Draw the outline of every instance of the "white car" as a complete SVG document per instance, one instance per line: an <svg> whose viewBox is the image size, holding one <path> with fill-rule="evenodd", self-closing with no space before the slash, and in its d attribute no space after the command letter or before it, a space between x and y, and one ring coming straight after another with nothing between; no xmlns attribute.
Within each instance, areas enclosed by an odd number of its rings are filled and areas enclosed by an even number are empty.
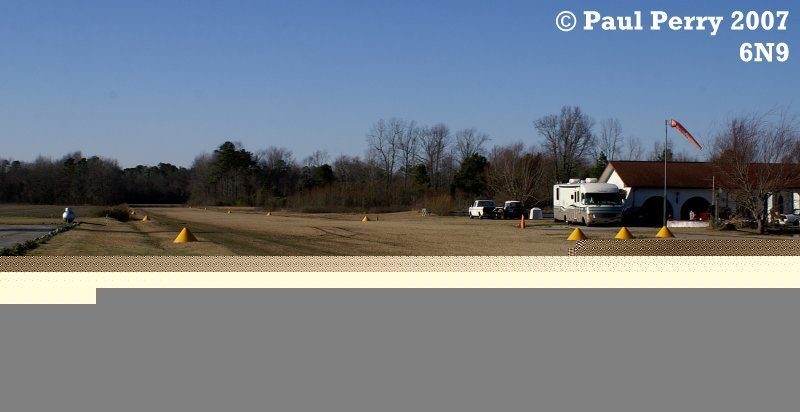
<svg viewBox="0 0 800 412"><path fill-rule="evenodd" d="M800 209L796 209L789 213L781 213L779 216L778 222L780 225L795 226L800 226Z"/></svg>
<svg viewBox="0 0 800 412"><path fill-rule="evenodd" d="M473 204L468 210L468 213L471 219L477 217L482 220L484 217L491 218L495 217L495 213L494 210L496 206L494 200L476 200Z"/></svg>

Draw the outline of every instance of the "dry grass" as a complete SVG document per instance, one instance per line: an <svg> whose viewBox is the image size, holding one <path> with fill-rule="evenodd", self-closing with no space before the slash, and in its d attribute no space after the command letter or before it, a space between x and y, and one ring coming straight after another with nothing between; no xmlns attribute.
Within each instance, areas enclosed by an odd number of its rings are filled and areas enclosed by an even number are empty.
<svg viewBox="0 0 800 412"><path fill-rule="evenodd" d="M28 255L84 256L95 255L161 255L161 250L136 231L131 225L111 219L99 218L80 219L81 225L70 231L56 236L28 253Z"/></svg>
<svg viewBox="0 0 800 412"><path fill-rule="evenodd" d="M518 230L516 221L481 221L460 217L424 217L412 212L404 212L369 216L370 222L361 222L363 215L347 214L321 214L275 213L271 217L260 211L239 209L231 213L197 209L162 209L150 208L147 213L161 223L176 228L186 225L212 242L228 246L234 254L255 255L515 255L563 255L570 242L556 242L567 238L559 233L538 233L534 230Z"/></svg>
<svg viewBox="0 0 800 412"><path fill-rule="evenodd" d="M565 240L573 229L547 221L526 221L526 230L518 229L518 221L473 220L466 217L421 216L413 212L369 214L370 222L361 222L363 215L334 213L314 214L275 212L270 217L263 211L251 208L220 208L138 207L137 220L124 223L104 218L79 218L82 224L74 230L57 236L30 253L34 255L317 255L354 255L358 256L423 255L506 256L556 255L563 257L574 242ZM676 236L683 238L708 238L723 239L754 235L744 232L719 232L706 229L674 229ZM177 244L173 241L184 225L194 233L200 242ZM585 232L591 238L612 239L617 231L613 228L591 228ZM629 228L636 238L653 238L658 228ZM0 223L10 219L43 219L39 217L16 216L1 206ZM50 209L33 209L40 215ZM149 215L152 221L139 221L145 215ZM18 209L14 213L25 212Z"/></svg>
<svg viewBox="0 0 800 412"><path fill-rule="evenodd" d="M29 219L33 220L40 219L44 221L60 223L62 214L65 208L70 206L78 217L84 218L97 215L97 213L106 208L99 206L43 205L3 204L0 207L0 224L11 224L16 219Z"/></svg>

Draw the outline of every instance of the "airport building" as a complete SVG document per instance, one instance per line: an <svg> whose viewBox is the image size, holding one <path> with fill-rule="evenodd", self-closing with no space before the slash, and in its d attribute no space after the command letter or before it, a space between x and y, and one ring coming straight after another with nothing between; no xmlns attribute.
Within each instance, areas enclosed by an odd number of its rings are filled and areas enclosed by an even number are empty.
<svg viewBox="0 0 800 412"><path fill-rule="evenodd" d="M735 198L731 192L732 185L714 163L706 162L667 162L666 203L667 214L674 220L689 220L693 211L697 220L702 215L707 218L706 213L713 213L714 192L716 195L719 211L736 210ZM626 212L635 219L644 223L657 225L663 220L664 194L664 163L657 161L610 161L598 181L615 184L621 189ZM800 208L800 181L789 183L792 188L782 192L768 200L767 208L770 212L785 213ZM800 167L796 176L800 179Z"/></svg>

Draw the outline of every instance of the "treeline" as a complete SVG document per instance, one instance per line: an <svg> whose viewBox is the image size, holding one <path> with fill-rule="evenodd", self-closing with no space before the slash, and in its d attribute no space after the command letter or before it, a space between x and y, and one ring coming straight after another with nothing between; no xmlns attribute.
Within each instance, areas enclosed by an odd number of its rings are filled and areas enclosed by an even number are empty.
<svg viewBox="0 0 800 412"><path fill-rule="evenodd" d="M188 169L162 163L157 166L141 166L122 170L116 161L93 156L88 158L82 156L81 152L75 152L56 160L40 157L30 163L0 159L0 201L10 203L53 204L85 204L108 205L126 202L137 203L185 203L190 195L186 189L191 173Z"/></svg>
<svg viewBox="0 0 800 412"><path fill-rule="evenodd" d="M597 133L593 132L594 122L577 107L563 107L560 113L545 116L532 123L542 139L529 145L518 143L488 147L491 137L475 129L450 130L446 124L423 125L397 118L377 120L366 133L366 149L364 157L343 155L332 160L326 152L318 151L299 161L286 148L272 147L252 152L235 142L225 141L211 154L199 154L189 169L168 164L121 169L116 161L95 156L86 158L79 152L69 154L58 160L39 158L30 163L0 159L0 202L47 204L188 203L198 205L230 205L296 209L305 211L400 210L425 207L439 214L461 209L477 197L522 200L528 207L548 205L553 182L575 177L598 176L609 159L625 158L621 125L614 119L602 122ZM642 157L641 145L636 139L627 138L628 159Z"/></svg>

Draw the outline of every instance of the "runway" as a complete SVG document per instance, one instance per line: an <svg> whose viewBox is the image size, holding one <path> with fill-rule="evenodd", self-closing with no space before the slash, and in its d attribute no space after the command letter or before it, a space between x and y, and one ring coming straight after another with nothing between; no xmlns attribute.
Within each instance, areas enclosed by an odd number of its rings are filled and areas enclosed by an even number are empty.
<svg viewBox="0 0 800 412"><path fill-rule="evenodd" d="M47 233L55 229L57 226L45 225L0 225L0 249L11 247L19 243L34 239Z"/></svg>

